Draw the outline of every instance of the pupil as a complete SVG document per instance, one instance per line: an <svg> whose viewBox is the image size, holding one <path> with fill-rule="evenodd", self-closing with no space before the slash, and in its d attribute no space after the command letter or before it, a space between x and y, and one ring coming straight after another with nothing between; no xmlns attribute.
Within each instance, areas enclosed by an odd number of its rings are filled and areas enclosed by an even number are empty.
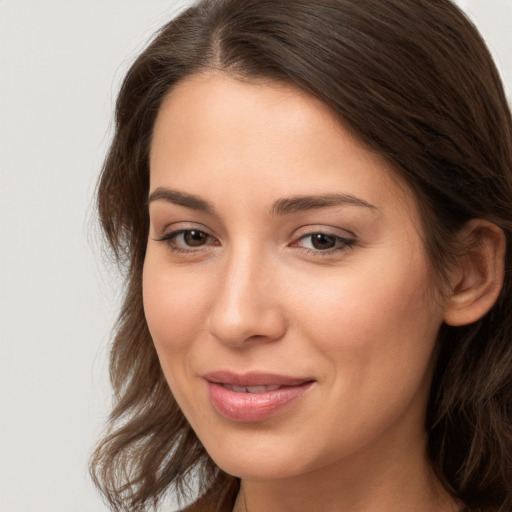
<svg viewBox="0 0 512 512"><path fill-rule="evenodd" d="M184 233L184 239L187 245L192 246L198 246L203 245L206 241L207 236L204 232L195 230L191 230Z"/></svg>
<svg viewBox="0 0 512 512"><path fill-rule="evenodd" d="M312 235L312 244L315 249L324 249L322 250L333 248L335 245L335 240L332 236L320 233Z"/></svg>

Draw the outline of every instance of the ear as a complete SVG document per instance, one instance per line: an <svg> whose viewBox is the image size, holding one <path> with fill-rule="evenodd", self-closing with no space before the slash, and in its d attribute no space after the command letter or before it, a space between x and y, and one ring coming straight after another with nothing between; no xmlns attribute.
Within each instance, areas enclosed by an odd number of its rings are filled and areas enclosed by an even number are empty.
<svg viewBox="0 0 512 512"><path fill-rule="evenodd" d="M481 219L472 219L464 227L459 234L461 243L464 248L464 255L459 258L457 267L453 273L450 294L444 316L445 323L452 326L466 325L475 322L487 313L495 303L503 285L506 243L505 235L499 227L488 221Z"/></svg>

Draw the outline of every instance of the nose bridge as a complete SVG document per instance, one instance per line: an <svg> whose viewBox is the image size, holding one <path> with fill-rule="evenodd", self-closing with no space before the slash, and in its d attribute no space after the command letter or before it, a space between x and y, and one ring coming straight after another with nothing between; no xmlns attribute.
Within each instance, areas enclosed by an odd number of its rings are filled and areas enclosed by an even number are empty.
<svg viewBox="0 0 512 512"><path fill-rule="evenodd" d="M275 270L268 257L255 246L246 243L232 249L226 254L218 285L218 289L211 308L209 325L211 333L223 343L233 345L245 344L249 340L273 341L280 338L284 332L285 326L284 319L279 307L278 298L276 293Z"/></svg>

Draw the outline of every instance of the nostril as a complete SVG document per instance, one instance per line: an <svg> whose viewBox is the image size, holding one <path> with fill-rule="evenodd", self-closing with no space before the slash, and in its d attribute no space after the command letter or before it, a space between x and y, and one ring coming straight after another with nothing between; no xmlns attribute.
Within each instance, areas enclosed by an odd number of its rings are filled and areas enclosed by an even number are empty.
<svg viewBox="0 0 512 512"><path fill-rule="evenodd" d="M222 343L233 346L244 346L248 344L276 341L282 337L286 330L286 323L278 311L269 308L265 310L246 311L230 315L229 311L219 312L215 312L210 316L209 327L210 333Z"/></svg>

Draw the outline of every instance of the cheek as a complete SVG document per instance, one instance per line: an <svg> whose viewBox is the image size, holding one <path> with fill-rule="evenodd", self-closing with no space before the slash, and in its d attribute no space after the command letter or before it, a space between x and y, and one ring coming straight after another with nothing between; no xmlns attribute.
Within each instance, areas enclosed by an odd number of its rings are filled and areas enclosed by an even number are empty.
<svg viewBox="0 0 512 512"><path fill-rule="evenodd" d="M389 259L381 265L374 260L372 265L340 274L339 279L330 276L317 280L314 286L308 284L309 293L301 294L301 302L296 304L296 316L301 312L303 336L313 341L329 359L334 368L350 369L353 381L359 386L366 386L370 382L395 378L397 373L422 375L429 365L437 334L442 321L442 306L431 297L430 288L431 278L429 268L424 260L391 265Z"/></svg>
<svg viewBox="0 0 512 512"><path fill-rule="evenodd" d="M164 258L156 258L153 251L148 250L144 267L143 280L143 303L147 323L164 375L171 390L180 407L187 417L193 412L189 408L194 402L191 396L190 376L194 374L193 366L194 362L193 341L198 339L205 323L206 311L207 283L203 280L192 278L178 268L172 269L166 264Z"/></svg>
<svg viewBox="0 0 512 512"><path fill-rule="evenodd" d="M402 268L402 272L383 274L381 268L375 267L375 272L369 271L349 279L331 280L327 293L323 287L315 287L310 294L302 296L302 337L314 344L324 363L322 376L326 392L325 402L337 404L322 419L325 424L343 424L347 443L341 442L338 427L328 431L332 434L330 446L338 446L348 450L363 444L393 423L415 404L416 417L422 418L428 394L432 364L432 356L439 327L442 321L442 310L431 298L426 285L431 281L426 267L416 266L413 271Z"/></svg>
<svg viewBox="0 0 512 512"><path fill-rule="evenodd" d="M165 365L175 361L190 349L191 341L197 337L199 332L203 329L207 312L208 282L203 279L192 279L178 267L173 269L155 257L149 249L144 266L143 283L143 303L147 324L157 351L165 371ZM174 357L166 357L167 354Z"/></svg>

